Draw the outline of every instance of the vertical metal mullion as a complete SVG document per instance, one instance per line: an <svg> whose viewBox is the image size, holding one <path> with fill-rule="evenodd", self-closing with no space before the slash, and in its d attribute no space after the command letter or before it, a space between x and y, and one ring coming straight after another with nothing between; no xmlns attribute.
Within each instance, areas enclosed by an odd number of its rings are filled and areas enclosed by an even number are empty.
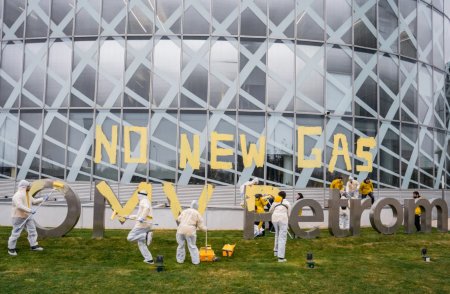
<svg viewBox="0 0 450 294"><path fill-rule="evenodd" d="M237 205L238 185L240 178L238 179L239 174L238 167L239 138L240 112L240 72L241 38L241 21L242 21L241 17L242 1L238 1L239 9L238 18L237 39L237 55L237 61L238 59L236 71L237 69L236 86L236 90L235 103L234 107L236 111L236 117L235 115L236 123L236 127L235 131L236 135L235 158L235 167L234 184L235 182L234 189L234 193L235 205ZM239 196L240 198L240 191Z"/></svg>
<svg viewBox="0 0 450 294"><path fill-rule="evenodd" d="M323 203L325 208L326 197L327 183L327 173L326 175L327 165L326 163L327 159L327 121L328 117L327 112L327 60L328 40L326 28L327 28L327 4L328 4L327 0L323 0L324 29L324 34L323 32L324 39L323 43L324 49L323 56L324 60L323 64L324 70L324 75L323 80L324 78L323 89L323 104L324 110L322 122L324 138L323 139L323 146L324 146L322 163L323 165L322 169L323 183Z"/></svg>

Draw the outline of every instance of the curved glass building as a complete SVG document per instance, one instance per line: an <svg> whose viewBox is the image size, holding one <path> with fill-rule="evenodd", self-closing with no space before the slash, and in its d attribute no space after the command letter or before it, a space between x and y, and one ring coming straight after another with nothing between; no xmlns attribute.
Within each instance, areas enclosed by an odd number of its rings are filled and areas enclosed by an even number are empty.
<svg viewBox="0 0 450 294"><path fill-rule="evenodd" d="M153 0L1 0L0 121L0 184L4 195L11 195L19 179L59 178L73 184L83 198L91 199L94 180L107 180L120 195L129 196L128 190L143 180L154 183L155 191L160 191L162 181L174 182L180 194L193 195L206 183L215 184L218 205L236 205L240 184L255 176L267 184L282 187L292 195L299 191L306 191L306 195L325 195L330 182L335 175L354 176L360 181L368 176L374 180L379 195L410 196L412 188L438 193L443 186L450 188L450 1L436 0ZM306 159L314 158L312 150L320 149L321 167L298 168L298 126L320 127L322 132L304 137L304 155ZM180 167L180 146L184 135L193 147L194 135L199 135L200 168ZM377 145L369 151L373 159L373 171L359 173L355 167L364 163L357 154L358 138L374 137ZM240 135L245 135L247 147L255 143L264 150L263 165L244 167ZM231 135L217 143L217 147L232 150L218 159L231 164L219 170L211 166L212 136L213 132ZM336 134L343 134L348 144L350 169L343 156L339 156L333 173L329 168ZM99 129L109 141L117 140L115 157L103 149L101 162L94 161ZM146 135L124 131L130 127L145 127ZM129 157L138 157L145 151L145 162L130 162Z"/></svg>

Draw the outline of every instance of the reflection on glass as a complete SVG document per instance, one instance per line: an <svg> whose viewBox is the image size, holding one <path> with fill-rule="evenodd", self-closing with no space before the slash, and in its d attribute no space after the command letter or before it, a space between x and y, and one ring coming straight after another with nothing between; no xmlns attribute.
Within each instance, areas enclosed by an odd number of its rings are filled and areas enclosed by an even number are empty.
<svg viewBox="0 0 450 294"><path fill-rule="evenodd" d="M327 36L328 42L342 44L351 44L352 38L351 21L350 23L352 13L351 9L352 1L350 0L326 0L327 25L331 28L328 30L327 28Z"/></svg>
<svg viewBox="0 0 450 294"><path fill-rule="evenodd" d="M209 40L190 38L183 38L183 51L181 80L182 84L180 100L180 107L193 108L206 108L207 104L208 82L209 47Z"/></svg>
<svg viewBox="0 0 450 294"><path fill-rule="evenodd" d="M17 147L18 125L18 112L13 110L8 112L0 112L0 172L1 178L14 178L16 175Z"/></svg>
<svg viewBox="0 0 450 294"><path fill-rule="evenodd" d="M183 7L182 0L157 0L156 6L157 8L156 19L157 17L156 25L161 34L181 34L181 21L183 13Z"/></svg>
<svg viewBox="0 0 450 294"><path fill-rule="evenodd" d="M379 80L380 78L379 87L379 94L380 116L390 120L399 120L399 89L398 68L399 64L398 58L392 55L385 54L381 55L380 53L379 58Z"/></svg>
<svg viewBox="0 0 450 294"><path fill-rule="evenodd" d="M414 152L418 147L417 143L418 137L418 130L417 125L402 123L401 157L402 177L402 189L413 189L418 188L418 156L413 156Z"/></svg>
<svg viewBox="0 0 450 294"><path fill-rule="evenodd" d="M0 71L0 106L6 108L14 107L18 107L19 103L18 97L20 92L21 84L21 79L23 55L23 42L9 42L2 44L1 73Z"/></svg>
<svg viewBox="0 0 450 294"><path fill-rule="evenodd" d="M186 1L184 7L183 32L183 34L209 34L210 28L210 0L197 0L199 1L192 2Z"/></svg>
<svg viewBox="0 0 450 294"><path fill-rule="evenodd" d="M269 15L269 37L278 38L294 38L294 20L295 2L291 0L280 0L278 1L268 1Z"/></svg>
<svg viewBox="0 0 450 294"><path fill-rule="evenodd" d="M49 55L47 73L47 80L45 100L46 106L57 107L66 107L68 103L68 98L70 86L71 59L72 55L72 42L68 39L57 39L50 42Z"/></svg>
<svg viewBox="0 0 450 294"><path fill-rule="evenodd" d="M153 28L154 22L155 0L130 0L128 4L128 26L127 28L128 34L153 34L154 30Z"/></svg>
<svg viewBox="0 0 450 294"><path fill-rule="evenodd" d="M170 39L166 37L164 37L159 40L155 40L154 55L154 64L153 87L153 102L156 107L166 108L167 107L178 107L178 97L180 77L181 51L181 41L177 38L174 37Z"/></svg>
<svg viewBox="0 0 450 294"><path fill-rule="evenodd" d="M295 63L294 65L295 49L293 42L289 41L277 41L275 42L271 40L269 44L267 65L268 69L267 92L267 102L269 110L286 111L293 111L293 104L294 88L295 84L292 81L294 77Z"/></svg>
<svg viewBox="0 0 450 294"><path fill-rule="evenodd" d="M413 58L417 58L417 2L416 0L403 0L399 1L400 15L399 23L400 31L400 50L401 54Z"/></svg>
<svg viewBox="0 0 450 294"><path fill-rule="evenodd" d="M383 188L398 188L400 183L399 178L400 171L399 166L400 163L398 155L400 151L399 134L399 123L388 122L383 120L380 124L379 137L381 142L380 147L379 155L380 175L380 186Z"/></svg>
<svg viewBox="0 0 450 294"><path fill-rule="evenodd" d="M39 157L42 139L42 110L22 110L20 114L19 128L18 153L17 165L19 170L16 178L21 179L39 179L39 168L40 162Z"/></svg>
<svg viewBox="0 0 450 294"><path fill-rule="evenodd" d="M152 54L153 44L152 40L130 39L130 37L127 41L125 81L126 88L125 89L123 105L125 107L148 107L149 103L151 79L152 59Z"/></svg>
<svg viewBox="0 0 450 294"><path fill-rule="evenodd" d="M108 36L120 34L125 34L126 16L126 2L123 0L103 0L102 11L102 21L101 34Z"/></svg>
<svg viewBox="0 0 450 294"><path fill-rule="evenodd" d="M113 40L109 38L105 40L101 40L100 47L99 74L98 78L97 97L96 104L100 106L110 107L113 106L117 107L121 106L121 96L123 89L123 82L125 42L123 38L118 37Z"/></svg>
<svg viewBox="0 0 450 294"><path fill-rule="evenodd" d="M238 74L238 52L237 48L238 44L236 38L214 38L211 43L210 56L210 74L209 78L210 84L209 88L210 94L210 106L214 108L223 109L236 109L237 80Z"/></svg>
<svg viewBox="0 0 450 294"><path fill-rule="evenodd" d="M355 95L355 115L373 117L377 117L378 113L377 98L377 54L372 51L355 48L354 59L354 65L355 75L354 79Z"/></svg>
<svg viewBox="0 0 450 294"><path fill-rule="evenodd" d="M266 0L255 0L253 1L245 2L246 5L241 4L241 27L240 31L241 35L252 36L266 36L267 32L267 5Z"/></svg>
<svg viewBox="0 0 450 294"><path fill-rule="evenodd" d="M66 36L70 36L72 35L75 4L75 0L67 0L65 1L52 1L51 13L50 32L50 36L57 37Z"/></svg>
<svg viewBox="0 0 450 294"><path fill-rule="evenodd" d="M418 59L431 65L432 61L432 39L433 35L432 28L432 14L431 7L422 2L419 2L418 7Z"/></svg>
<svg viewBox="0 0 450 294"><path fill-rule="evenodd" d="M418 99L419 105L419 123L427 125L431 123L431 116L427 116L428 111L432 108L432 71L430 67L422 63L419 67L419 101Z"/></svg>
<svg viewBox="0 0 450 294"><path fill-rule="evenodd" d="M324 20L324 0L315 0L310 2L301 0L296 0L296 4L297 10L295 22L297 29L297 38L307 40L315 40L324 41L324 29L325 25Z"/></svg>
<svg viewBox="0 0 450 294"><path fill-rule="evenodd" d="M4 0L4 16L3 20L4 24L3 29L3 39L19 39L23 38L24 30L25 14L25 10L26 0Z"/></svg>
<svg viewBox="0 0 450 294"><path fill-rule="evenodd" d="M402 110L401 119L402 121L417 122L418 112L417 89L417 63L414 61L402 58L400 62L400 72L401 92Z"/></svg>
<svg viewBox="0 0 450 294"><path fill-rule="evenodd" d="M42 144L42 154L41 171L42 177L51 177L64 179L65 159L66 140L67 112L66 110L52 110L48 111L45 111L44 120L44 136Z"/></svg>
<svg viewBox="0 0 450 294"><path fill-rule="evenodd" d="M70 182L73 181L89 181L91 174L92 146L95 126L93 124L93 120L94 118L92 110L75 110L71 109L69 116L68 136L67 143L67 171L66 180Z"/></svg>
<svg viewBox="0 0 450 294"><path fill-rule="evenodd" d="M423 127L419 127L420 132L419 139L419 143L420 151L419 155L420 175L420 180L421 188L432 188L433 186L434 171L433 156L434 145L433 142L433 133L431 128Z"/></svg>
<svg viewBox="0 0 450 294"><path fill-rule="evenodd" d="M75 26L75 35L81 35L79 36L88 35L98 35L98 30L100 19L100 14L101 0L89 0L87 1L77 1L77 8Z"/></svg>
<svg viewBox="0 0 450 294"><path fill-rule="evenodd" d="M171 182L175 182L177 163L177 136L173 135L177 133L177 115L176 111L172 112L167 111L155 111L152 113L150 127L151 127L150 146L149 175L149 180L152 182L161 182L166 181Z"/></svg>
<svg viewBox="0 0 450 294"><path fill-rule="evenodd" d="M386 0L379 0L379 10L378 14L379 22L379 49L387 52L398 53L398 10L397 0L392 1Z"/></svg>
<svg viewBox="0 0 450 294"><path fill-rule="evenodd" d="M239 109L265 109L266 83L266 57L267 45L264 40L256 39L241 39L240 50L240 80L241 88L240 92Z"/></svg>
<svg viewBox="0 0 450 294"><path fill-rule="evenodd" d="M350 48L341 46L329 46L327 49L327 83L326 88L327 98L326 103L327 110L331 111L337 114L350 114L352 110L352 51Z"/></svg>
<svg viewBox="0 0 450 294"><path fill-rule="evenodd" d="M89 40L79 40L75 39L72 70L72 85L70 105L72 107L80 107L93 106L93 103L95 95L95 86L97 62L97 48L98 44L97 41Z"/></svg>
<svg viewBox="0 0 450 294"><path fill-rule="evenodd" d="M50 0L38 0L36 1L28 1L27 14L27 18L26 23L27 21L26 32L26 37L29 38L47 37L48 31L49 16Z"/></svg>
<svg viewBox="0 0 450 294"><path fill-rule="evenodd" d="M25 91L22 91L21 103L21 107L31 107L42 106L44 90L46 66L47 44L42 42L37 43L25 43L25 61L23 79L23 87ZM40 60L40 63L35 61Z"/></svg>
<svg viewBox="0 0 450 294"><path fill-rule="evenodd" d="M377 44L376 35L377 37L377 13L376 9L377 5L377 0L354 0L353 4L354 12L354 20L353 24L354 38L354 44L358 46L368 47L372 48L376 48ZM380 5L384 2L381 0ZM382 11L380 8L380 16Z"/></svg>
<svg viewBox="0 0 450 294"><path fill-rule="evenodd" d="M433 10L433 65L439 68L444 68L444 54L443 31L444 27L443 16L439 13ZM447 38L450 38L450 37L447 36Z"/></svg>

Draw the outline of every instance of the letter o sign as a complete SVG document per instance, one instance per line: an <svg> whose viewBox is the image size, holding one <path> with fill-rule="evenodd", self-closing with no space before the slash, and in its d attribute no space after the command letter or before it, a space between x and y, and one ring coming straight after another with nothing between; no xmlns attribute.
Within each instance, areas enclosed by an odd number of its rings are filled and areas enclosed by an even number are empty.
<svg viewBox="0 0 450 294"><path fill-rule="evenodd" d="M391 198L384 198L376 201L372 207L370 214L370 221L373 228L380 233L385 234L394 234L399 228L402 225L404 216L403 210L400 202L395 199ZM393 219L389 225L384 225L381 221L381 212L384 206L388 206L392 211L393 215Z"/></svg>
<svg viewBox="0 0 450 294"><path fill-rule="evenodd" d="M61 237L70 232L77 223L81 214L81 203L79 198L77 194L65 183L61 181L55 180L40 180L33 182L30 191L30 195L33 197L42 190L47 189L54 189L54 182L63 183L64 187L56 190L63 193L67 203L67 214L63 222L57 227L49 229L41 226L36 223L37 230L39 237Z"/></svg>

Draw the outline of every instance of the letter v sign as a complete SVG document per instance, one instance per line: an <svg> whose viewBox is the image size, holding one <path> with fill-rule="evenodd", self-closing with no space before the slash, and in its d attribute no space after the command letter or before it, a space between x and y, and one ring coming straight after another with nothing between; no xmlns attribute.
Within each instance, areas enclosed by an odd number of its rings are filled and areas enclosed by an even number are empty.
<svg viewBox="0 0 450 294"><path fill-rule="evenodd" d="M143 190L147 191L147 196L151 204L152 194L152 185L148 183L143 182L139 183L138 187L130 198L124 206L121 205L116 196L109 185L104 181L102 181L96 185L97 190L103 197L107 199L113 211L111 218L112 219L119 215L119 220L121 223L125 222L125 217L132 213L135 208L138 204L139 200L137 195L139 191Z"/></svg>
<svg viewBox="0 0 450 294"><path fill-rule="evenodd" d="M182 210L180 205L179 198L177 197L175 189L172 183L164 182L163 186L163 190L166 196L170 202L170 207L175 220L177 219ZM199 206L198 210L201 215L205 212L207 205L211 198L214 190L214 186L210 184L204 185L204 187L200 196L198 200Z"/></svg>

